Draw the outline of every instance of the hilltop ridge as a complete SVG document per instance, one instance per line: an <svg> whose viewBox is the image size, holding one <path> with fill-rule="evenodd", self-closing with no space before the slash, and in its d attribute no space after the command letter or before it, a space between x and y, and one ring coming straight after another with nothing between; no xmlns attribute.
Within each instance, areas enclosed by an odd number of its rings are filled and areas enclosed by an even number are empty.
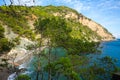
<svg viewBox="0 0 120 80"><path fill-rule="evenodd" d="M37 30L36 25L35 25L38 20L43 18L44 19L52 20L51 19L58 21L56 24L62 19L67 27L66 27L66 31L67 29L69 33L67 33L68 36L72 38L80 41L85 42L86 41L91 42L95 41L96 42L113 40L114 38L112 34L110 33L103 27L101 25L79 13L73 9L63 6L55 6L49 5L51 6L35 6L31 7L19 6L0 6L0 22L1 36L0 43L2 44L4 40L5 44L2 45L2 49L0 50L4 50L4 46L6 46L8 49L7 53L8 52L15 46L17 46L17 48L25 48L24 45L26 46L32 44L34 44L34 40L35 41L40 38L41 34L40 34L36 32ZM7 47L7 46L12 40L12 46ZM65 27L62 27L63 30ZM25 43L24 41L25 39Z"/></svg>

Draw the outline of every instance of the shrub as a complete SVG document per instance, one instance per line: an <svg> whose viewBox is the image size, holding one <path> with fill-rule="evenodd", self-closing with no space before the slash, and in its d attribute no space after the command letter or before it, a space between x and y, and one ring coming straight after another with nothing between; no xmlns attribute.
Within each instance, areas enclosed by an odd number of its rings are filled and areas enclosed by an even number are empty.
<svg viewBox="0 0 120 80"><path fill-rule="evenodd" d="M11 48L15 45L13 43L8 41L9 40L5 38L1 38L3 39L0 39L0 52L3 52L1 53L6 52L11 50Z"/></svg>
<svg viewBox="0 0 120 80"><path fill-rule="evenodd" d="M20 75L14 80L31 80L31 78L27 75L22 75L24 74Z"/></svg>
<svg viewBox="0 0 120 80"><path fill-rule="evenodd" d="M0 38L3 38L4 36L4 29L0 24Z"/></svg>

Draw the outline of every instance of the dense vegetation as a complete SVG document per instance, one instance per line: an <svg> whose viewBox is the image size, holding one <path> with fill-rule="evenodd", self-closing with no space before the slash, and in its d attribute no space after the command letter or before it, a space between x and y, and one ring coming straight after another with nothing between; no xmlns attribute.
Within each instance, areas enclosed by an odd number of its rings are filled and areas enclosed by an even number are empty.
<svg viewBox="0 0 120 80"><path fill-rule="evenodd" d="M46 18L42 21L40 22L42 23L41 25L50 27L49 25L51 25L50 34L51 33L53 32L52 28L54 28L56 27L56 31L54 35L54 38L56 38L56 41L59 41L55 43L58 45L62 45L62 47L65 47L64 45L68 45L69 46L65 46L69 49L69 51L74 51L75 52L69 52L73 54L76 53L74 50L75 49L80 51L77 52L85 53L94 52L96 51L92 48L95 46L93 42L89 42L87 41L90 41L95 38L101 39L100 38L97 34L87 27L71 19L65 20L67 19L61 19L64 17L56 17L51 13L60 12L62 15L63 13L63 16L67 14L67 12L72 12L76 13L77 16L79 14L76 11L69 8L62 6L56 7L49 5L51 6L41 7L43 6L36 7L38 6L34 7L16 6L12 6L12 5L10 6L0 6L0 20L2 24L2 25L6 25L14 31L14 33L18 34L18 37L26 37L32 40L33 40L37 39L35 37L36 33L34 31L36 30L31 29L29 25L28 24L28 20L33 20L34 22L34 18L31 16L33 15L37 17L40 17L39 20L42 18ZM63 20L63 24L65 23L65 25L60 25L58 24L59 22L59 20ZM87 50L85 50L89 48L85 48L84 47L90 43L90 48L92 49ZM64 43L62 44L60 43L59 38L62 38ZM70 50L70 48L71 46L72 48L71 43L68 42L73 42L74 44L72 49ZM56 23L54 23L54 20L56 20ZM67 40L64 42L65 39L69 39ZM61 28L61 33L60 32L59 28L60 30ZM81 50L77 49L80 48L81 48ZM80 44L79 46L76 44ZM55 26L57 24L59 25ZM85 45L83 47L81 46ZM62 26L64 27L59 27ZM61 34L62 32L62 35L59 34ZM56 37L59 36L58 38ZM75 47L76 45L76 48L74 48ZM51 19L53 20L50 20ZM63 29L63 32L62 31ZM55 35L56 34L58 35Z"/></svg>
<svg viewBox="0 0 120 80"><path fill-rule="evenodd" d="M53 46L57 47L61 47L65 48L68 52L68 53L73 54L88 53L94 53L98 50L95 49L98 47L99 43L95 42L90 42L83 38L84 39L78 38L73 38L75 37L75 33L73 31L74 36L74 37L71 36L72 30L73 32L72 28L68 26L66 21L65 20L65 19L58 17L54 17L55 16L51 17L46 17L48 18L43 17L43 19L41 16L36 24L36 28L40 33L43 37L50 38L52 43L53 44L54 44ZM84 27L86 26L82 26L82 25L78 27L82 28L80 27ZM84 32L84 29L83 30ZM77 34L76 35L77 37Z"/></svg>
<svg viewBox="0 0 120 80"><path fill-rule="evenodd" d="M0 24L0 54L4 53L9 52L14 45L14 44L9 41L8 40L8 39L4 37L4 29Z"/></svg>
<svg viewBox="0 0 120 80"><path fill-rule="evenodd" d="M61 18L62 17L63 17L70 12L72 12L76 14L77 15L79 14L76 11L66 7L62 6L57 7L51 6L41 7L43 6L36 7L32 7L16 6L0 6L0 19L3 24L7 25L12 28L12 30L16 33L21 35L22 37L23 35L29 38L31 37L34 38L34 35L31 30L27 22L29 18L30 19L31 19L33 14L34 15L37 17L42 16L42 17L46 17L53 16L53 12L54 13L58 12L62 14ZM78 38L86 38L90 40L92 39L90 38L97 37L95 38L100 38L96 33L92 31L87 27L86 27L81 24L78 22L77 22L73 19L70 19L66 20L68 26L72 28L71 36ZM83 26L83 27L81 27L79 26ZM87 37L84 37L85 36Z"/></svg>
<svg viewBox="0 0 120 80"><path fill-rule="evenodd" d="M96 61L93 62L95 63L91 63L91 58L90 58L86 55L92 53L97 53L100 51L97 49L99 46L99 42L93 42L92 40L96 38L100 40L102 38L95 33L97 32L94 32L86 26L83 25L73 19L65 19L64 17L67 13L72 12L78 15L78 14L79 13L72 9L62 6L57 7L51 6L45 6L47 7L39 6L31 7L19 6L15 6L11 5L9 6L0 6L0 24L1 22L0 31L0 51L4 51L9 50L14 46L8 46L12 44L4 37L4 33L5 31L3 27L1 27L5 25L6 25L15 33L19 35L16 38L12 40L13 43L19 41L19 37L25 37L31 40L37 41L35 42L38 43L27 47L30 49L34 50L34 61L32 62L34 69L33 73L32 73L31 77L32 79L34 75L35 76L34 80L59 80L63 79L68 80L106 80L111 78L112 71L113 72L118 70L115 65L115 63L111 58L107 57L105 57ZM25 80L30 80L30 77L26 75L20 75L15 79L18 80L23 80L25 77ZM31 29L29 24L29 20L34 22L34 29ZM63 15L61 16L55 16L52 14L58 12ZM58 52L61 51L62 49L65 55L61 57L62 56L58 56L63 52ZM37 34L41 34L39 38L35 38ZM40 48L45 48L46 49L42 49ZM60 49L59 51L57 50ZM107 75L108 77L105 76Z"/></svg>
<svg viewBox="0 0 120 80"><path fill-rule="evenodd" d="M114 60L111 60L113 59L109 57L105 57L96 61L93 62L95 63L91 63L91 59L86 56L85 53L89 53L87 54L94 53L98 53L97 50L99 43L94 42L90 42L83 38L84 39L78 38L74 38L71 36L72 28L68 26L66 20L60 17L49 16L51 17L40 17L36 23L35 26L36 24L37 33L38 31L41 35L41 37L40 39L44 38L48 39L49 42L47 43L48 49L47 53L44 53L47 51L44 51L40 53L38 51L38 54L36 58L38 58L37 63L35 66L37 65L38 67L35 67L35 69L37 68L36 72L37 72L37 80L40 79L44 79L45 77L44 72L46 72L48 73L48 77L46 78L52 79L56 79L78 80L107 80L111 78L111 72L117 71L118 70L115 64ZM63 57L60 57L59 58L57 50L55 55L52 50L54 48L61 48L61 47L66 50L66 53L67 55ZM42 63L41 60L44 56L45 61L45 63ZM41 64L45 66L39 66ZM81 24L80 28L83 27ZM41 46L43 46L42 43L41 41ZM104 62L104 67L100 65L103 65ZM47 59L45 56L48 56ZM41 75L42 77L38 76ZM50 38L50 42L49 40ZM109 67L109 71L108 69ZM40 71L38 70L40 69ZM38 68L39 67L39 69Z"/></svg>
<svg viewBox="0 0 120 80"><path fill-rule="evenodd" d="M10 28L17 34L19 34L19 36L26 37L30 39L34 40L35 36L33 35L35 35L28 25L27 20L25 17L25 14L26 16L27 12L23 11L23 13L21 9L21 13L19 10L20 9L19 7L11 6L10 7L4 6L0 6L0 20L2 24L3 22L3 25L6 25ZM21 8L22 9L24 10L24 8L27 9L24 7Z"/></svg>
<svg viewBox="0 0 120 80"><path fill-rule="evenodd" d="M29 76L25 75L20 75L14 80L31 80L31 78Z"/></svg>

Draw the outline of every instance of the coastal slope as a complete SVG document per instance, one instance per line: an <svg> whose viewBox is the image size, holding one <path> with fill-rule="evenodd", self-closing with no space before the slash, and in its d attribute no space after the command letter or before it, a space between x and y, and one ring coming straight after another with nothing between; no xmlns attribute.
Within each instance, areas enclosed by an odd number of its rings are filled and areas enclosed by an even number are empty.
<svg viewBox="0 0 120 80"><path fill-rule="evenodd" d="M88 41L90 42L94 41L96 42L113 40L114 38L112 34L102 26L94 21L88 18L74 10L70 8L63 6L55 6L49 5L51 6L36 6L32 7L20 6L0 6L0 27L1 31L0 36L2 36L0 40L0 44L3 44L0 46L1 48L1 52L3 53L7 53L11 55L15 53L21 53L21 55L27 53L26 46L32 44L34 44L39 37L40 39L40 34L36 33L35 24L40 18L49 19L53 17L57 19L57 17L64 19L64 21L68 27L69 29L70 27L71 32L68 34L66 35L70 35L71 38L80 40L84 42L84 41ZM15 46L10 46L8 51L6 51L4 50L4 46L6 46L10 44L8 43L12 41L12 42ZM6 42L4 41L5 39L6 41ZM45 38L44 40L46 40ZM6 43L4 44L2 43Z"/></svg>

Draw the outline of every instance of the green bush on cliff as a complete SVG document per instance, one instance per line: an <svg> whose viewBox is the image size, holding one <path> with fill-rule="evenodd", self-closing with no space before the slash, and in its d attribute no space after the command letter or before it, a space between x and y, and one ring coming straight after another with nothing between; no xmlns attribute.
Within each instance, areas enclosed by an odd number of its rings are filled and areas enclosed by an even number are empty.
<svg viewBox="0 0 120 80"><path fill-rule="evenodd" d="M0 25L0 54L10 51L10 50L14 45L12 42L8 41L8 39L4 37L4 31L5 31L3 27Z"/></svg>
<svg viewBox="0 0 120 80"><path fill-rule="evenodd" d="M31 78L27 75L20 75L14 80L31 80Z"/></svg>
<svg viewBox="0 0 120 80"><path fill-rule="evenodd" d="M8 52L10 51L13 46L14 48L14 44L13 43L8 41L9 40L5 38L1 38L0 41L0 51L1 53Z"/></svg>
<svg viewBox="0 0 120 80"><path fill-rule="evenodd" d="M35 33L33 33L33 32L28 25L27 21L28 21L29 18L31 18L31 15L36 15L34 16L40 17L40 16L45 18L50 17L51 17L54 15L52 14L57 12L58 14L60 13L62 18L66 17L64 16L66 15L70 12L72 12L76 14L77 15L79 15L77 11L74 10L64 6L54 6L50 5L48 6L44 6L46 7L40 6L29 7L21 6L9 6L11 7L5 6L0 6L0 12L1 10L0 17L1 22L2 22L9 27L11 27L13 31L21 36L21 35L33 40L35 39ZM92 38L94 39L96 38L100 40L100 38L96 33L96 32L91 31L88 27L84 26L75 20L73 19L66 19L68 20L64 20L69 27L73 29L72 30L70 34L73 38L80 39L84 39L91 40ZM28 18L28 19L26 18L27 16ZM33 36L28 36L31 35ZM59 14L58 16L60 16Z"/></svg>
<svg viewBox="0 0 120 80"><path fill-rule="evenodd" d="M32 40L34 40L34 35L33 37L34 34L32 30L30 28L27 22L27 19L25 18L26 14L24 14L24 11L28 10L26 8L26 7L13 6L9 7L5 6L0 6L0 12L1 10L0 15L0 19L4 26L5 25L6 25L12 29L13 31L14 32L21 36L24 36ZM30 36L31 35L33 36Z"/></svg>
<svg viewBox="0 0 120 80"><path fill-rule="evenodd" d="M3 38L4 36L4 29L0 24L0 38Z"/></svg>
<svg viewBox="0 0 120 80"><path fill-rule="evenodd" d="M95 53L97 50L97 46L98 48L99 43L94 42L90 42L85 39L77 38L72 37L71 34L72 33L74 34L72 27L69 27L69 24L68 26L66 20L60 17L56 17L52 16L54 17L46 17L48 18L40 17L39 19L36 23L35 25L37 26L35 27L38 32L41 33L42 36L48 38L52 39L51 40L51 43L57 46L57 47L61 47L65 48L68 52L68 53L73 54L88 53ZM81 29L81 26L80 27Z"/></svg>

